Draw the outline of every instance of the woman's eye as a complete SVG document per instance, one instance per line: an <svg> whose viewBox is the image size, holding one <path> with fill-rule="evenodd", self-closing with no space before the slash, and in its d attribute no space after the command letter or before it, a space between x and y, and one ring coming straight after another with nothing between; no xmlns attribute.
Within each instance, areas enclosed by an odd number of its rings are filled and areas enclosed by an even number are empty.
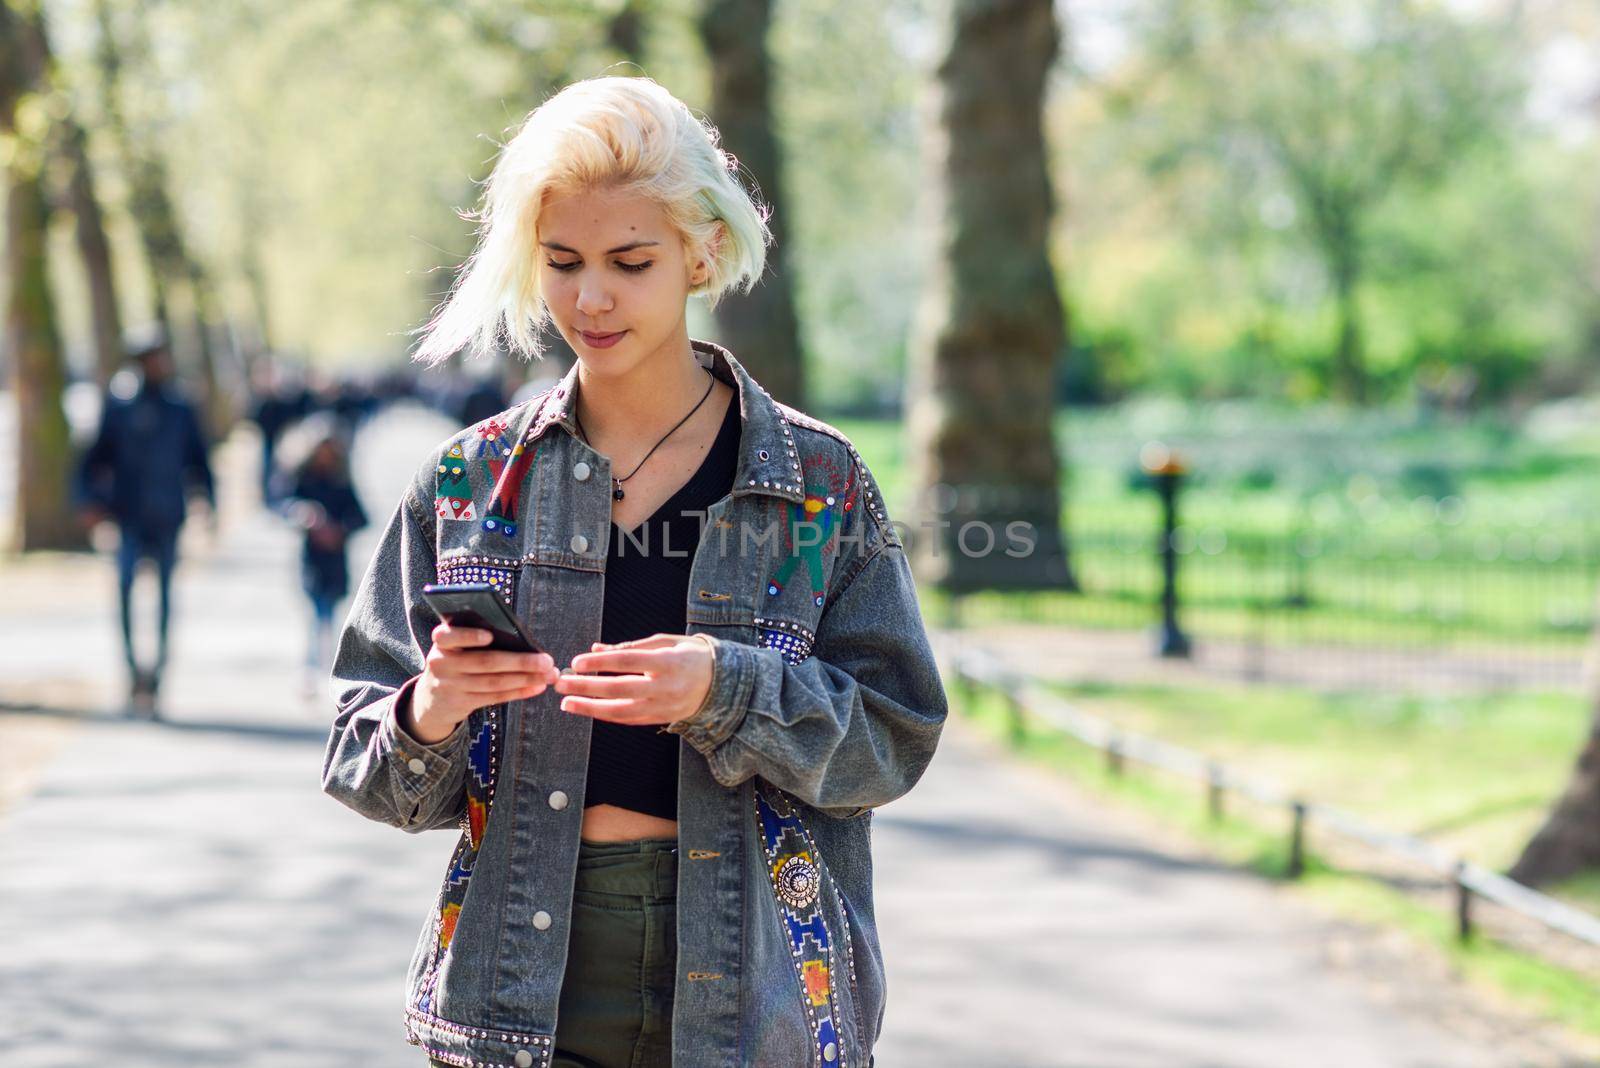
<svg viewBox="0 0 1600 1068"><path fill-rule="evenodd" d="M652 265L653 261L646 261L636 264L623 263L619 261L618 266L627 271L638 273L644 271Z"/></svg>
<svg viewBox="0 0 1600 1068"><path fill-rule="evenodd" d="M570 271L579 265L579 261L575 261L560 263L553 261L547 261L548 266L559 271Z"/></svg>

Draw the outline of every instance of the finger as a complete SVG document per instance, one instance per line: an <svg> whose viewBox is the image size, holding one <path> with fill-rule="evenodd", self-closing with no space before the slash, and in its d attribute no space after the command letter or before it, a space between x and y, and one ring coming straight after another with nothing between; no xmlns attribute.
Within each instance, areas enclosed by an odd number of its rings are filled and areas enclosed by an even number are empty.
<svg viewBox="0 0 1600 1068"><path fill-rule="evenodd" d="M607 671L643 674L661 670L660 649L635 650L631 649L605 649L576 655L570 665L573 671L584 673Z"/></svg>
<svg viewBox="0 0 1600 1068"><path fill-rule="evenodd" d="M487 645L492 639L492 635L486 630L478 628L455 628L446 623L440 623L431 633L434 646L447 650L472 648Z"/></svg>
<svg viewBox="0 0 1600 1068"><path fill-rule="evenodd" d="M633 725L667 722L653 714L638 702L630 699L612 700L588 697L568 696L561 700L561 711L605 721Z"/></svg>
<svg viewBox="0 0 1600 1068"><path fill-rule="evenodd" d="M524 687L464 695L475 708L482 708L517 700L525 700L539 695L547 688L542 682L534 686Z"/></svg>
<svg viewBox="0 0 1600 1068"><path fill-rule="evenodd" d="M670 647L682 641L686 636L662 633L658 633L647 637L618 643L593 643L590 649L649 649Z"/></svg>
<svg viewBox="0 0 1600 1068"><path fill-rule="evenodd" d="M648 696L656 685L650 678L638 675L598 676L570 674L562 674L554 686L558 693L593 697L618 699L623 698L639 699Z"/></svg>
<svg viewBox="0 0 1600 1068"><path fill-rule="evenodd" d="M459 693L473 695L523 689L536 685L540 686L541 690L552 683L552 678L544 674L500 673L491 675L468 676L453 684L452 689Z"/></svg>
<svg viewBox="0 0 1600 1068"><path fill-rule="evenodd" d="M555 666L553 658L548 653L521 653L506 651L476 649L456 652L450 658L452 671L463 674L523 673L543 673L553 670Z"/></svg>

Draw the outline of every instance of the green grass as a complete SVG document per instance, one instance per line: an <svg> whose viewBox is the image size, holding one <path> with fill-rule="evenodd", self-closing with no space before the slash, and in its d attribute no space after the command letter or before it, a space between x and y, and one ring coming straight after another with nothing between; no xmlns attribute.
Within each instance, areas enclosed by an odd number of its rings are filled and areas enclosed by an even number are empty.
<svg viewBox="0 0 1600 1068"><path fill-rule="evenodd" d="M1198 634L1286 645L1329 643L1488 647L1514 656L1575 656L1594 622L1593 592L1600 583L1600 493L1595 493L1600 439L1590 420L1536 411L1525 426L1494 415L1445 422L1402 411L1299 410L1260 404L1183 405L1149 399L1104 409L1061 412L1056 431L1064 463L1062 515L1082 593L983 594L970 605L977 618L1125 629L1150 625L1160 578L1154 549L1159 513L1155 495L1135 478L1139 447L1154 437L1177 444L1190 457L1193 471L1182 500L1180 591L1186 620ZM899 423L845 419L841 424L873 468L892 514L908 515L913 492Z"/></svg>
<svg viewBox="0 0 1600 1068"><path fill-rule="evenodd" d="M1587 710L1578 696L1521 691L1486 695L1422 696L1376 692L1323 693L1280 686L1217 683L1209 686L1123 686L1081 683L1057 687L1076 706L1128 729L1211 755L1231 765L1365 817L1387 829L1421 837L1486 866L1502 870L1511 863L1563 787L1588 726Z"/></svg>
<svg viewBox="0 0 1600 1068"><path fill-rule="evenodd" d="M1136 807L1187 834L1223 860L1274 878L1282 875L1287 863L1288 816L1231 798L1225 818L1215 822L1208 816L1202 786L1133 765L1124 775L1111 775L1101 754L1034 720L1024 721L1020 736L1002 701L985 690L970 704L958 702L971 720L992 737L1010 741L1024 758L1058 771L1102 798ZM1600 1036L1600 988L1583 976L1479 936L1463 944L1456 936L1453 916L1424 905L1388 885L1333 868L1316 855L1314 826L1298 891L1339 915L1400 930L1415 942L1440 953L1465 976L1495 990L1531 1010L1591 1036ZM1344 706L1325 715L1307 715L1304 701L1265 701L1260 712L1239 707L1251 703L1215 697L1194 707L1199 722L1220 720L1260 739L1258 753L1294 753L1295 761L1278 765L1284 772L1318 765L1313 748L1349 741L1364 722L1375 737L1358 745L1363 756L1393 765L1437 731L1464 729L1452 716L1421 708ZM1440 791L1449 760L1471 756L1477 769L1490 759L1457 742L1435 751L1420 784L1387 780L1387 788L1352 781L1360 763L1356 754L1325 753L1368 808L1388 798L1415 814L1448 811L1472 825L1499 818L1445 804ZM1534 752L1550 755L1572 716L1534 700L1519 713L1531 719L1543 740L1523 745L1522 760ZM1169 724L1177 706L1167 701L1159 713ZM1525 811L1523 800L1508 792L1506 799L1512 808ZM1390 746L1407 741L1400 755L1382 745L1386 738ZM1125 715L1118 720L1136 726L1137 718Z"/></svg>

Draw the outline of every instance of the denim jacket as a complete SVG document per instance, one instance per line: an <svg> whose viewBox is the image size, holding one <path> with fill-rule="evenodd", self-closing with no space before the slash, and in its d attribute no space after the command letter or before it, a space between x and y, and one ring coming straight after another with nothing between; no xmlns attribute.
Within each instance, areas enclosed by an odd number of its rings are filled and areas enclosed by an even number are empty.
<svg viewBox="0 0 1600 1068"><path fill-rule="evenodd" d="M948 708L902 544L862 458L842 432L775 401L724 348L694 340L696 358L736 389L742 424L736 483L706 514L691 568L686 631L709 637L715 660L709 694L695 713L667 728L680 735L677 975L673 1013L673 1064L680 1066L870 1066L885 1007L885 972L874 921L870 840L872 810L911 789L932 757ZM557 692L476 711L440 744L423 745L396 726L395 702L422 671L436 617L417 597L425 582L487 581L496 587L561 666L599 639L612 501L608 460L581 442L572 419L576 367L556 387L458 434L432 452L396 508L351 607L333 669L339 704L325 758L323 789L364 816L413 832L458 827L461 834L411 960L405 1020L409 1040L445 1064L549 1068L565 961L592 720L560 712Z"/></svg>

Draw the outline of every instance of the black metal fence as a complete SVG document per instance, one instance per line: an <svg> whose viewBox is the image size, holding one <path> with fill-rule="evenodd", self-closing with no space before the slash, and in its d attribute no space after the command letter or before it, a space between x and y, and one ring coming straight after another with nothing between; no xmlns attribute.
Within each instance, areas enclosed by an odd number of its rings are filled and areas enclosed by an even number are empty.
<svg viewBox="0 0 1600 1068"><path fill-rule="evenodd" d="M1335 529L1306 528L1275 533L1238 533L1215 526L1179 526L1174 535L1180 624L1199 649L1230 650L1241 663L1253 664L1264 674L1315 666L1318 670L1369 671L1387 684L1454 678L1469 685L1570 688L1579 685L1600 581L1600 532L1515 527L1468 530L1443 525L1395 534L1355 524ZM964 625L1025 624L1070 628L1137 629L1156 625L1162 580L1160 532L1080 523L1070 530L1072 565L1079 591L970 594L961 598L959 616Z"/></svg>
<svg viewBox="0 0 1600 1068"><path fill-rule="evenodd" d="M1308 833L1312 827L1400 859L1448 880L1454 889L1458 938L1471 940L1476 924L1474 902L1480 900L1592 948L1600 946L1600 918L1450 853L1425 840L1388 831L1333 806L1312 801L1299 794L1228 767L1209 757L1154 738L1126 732L1042 691L1032 680L1007 669L998 656L964 642L943 649L962 707L970 711L980 687L994 690L1006 702L1014 742L1026 736L1030 718L1104 753L1108 773L1121 776L1130 760L1202 785L1212 821L1221 821L1229 795L1287 813L1289 834L1284 876L1297 879L1304 873Z"/></svg>

